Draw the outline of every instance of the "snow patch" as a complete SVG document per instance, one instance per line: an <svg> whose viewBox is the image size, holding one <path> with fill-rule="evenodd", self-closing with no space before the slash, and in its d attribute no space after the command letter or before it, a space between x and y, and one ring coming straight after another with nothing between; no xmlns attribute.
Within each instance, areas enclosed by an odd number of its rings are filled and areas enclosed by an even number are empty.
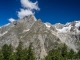
<svg viewBox="0 0 80 60"><path fill-rule="evenodd" d="M68 26L72 23L67 22L65 25L66 26Z"/></svg>
<svg viewBox="0 0 80 60"><path fill-rule="evenodd" d="M58 32L63 33L67 33L69 30L70 32L71 26L70 24L68 27L64 27L61 29L56 29Z"/></svg>
<svg viewBox="0 0 80 60"><path fill-rule="evenodd" d="M74 26L79 27L80 25L80 21L76 21L76 25Z"/></svg>
<svg viewBox="0 0 80 60"><path fill-rule="evenodd" d="M50 23L44 23L48 29L49 28L51 27Z"/></svg>
<svg viewBox="0 0 80 60"><path fill-rule="evenodd" d="M0 34L0 37L6 34L8 31L3 32L5 33Z"/></svg>
<svg viewBox="0 0 80 60"><path fill-rule="evenodd" d="M31 29L26 29L28 30L24 30L23 33L29 31Z"/></svg>

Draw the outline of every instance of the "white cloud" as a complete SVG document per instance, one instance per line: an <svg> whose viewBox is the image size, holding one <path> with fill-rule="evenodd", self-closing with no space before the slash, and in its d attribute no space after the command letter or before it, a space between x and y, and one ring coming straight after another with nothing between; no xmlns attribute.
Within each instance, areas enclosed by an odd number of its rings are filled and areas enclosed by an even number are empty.
<svg viewBox="0 0 80 60"><path fill-rule="evenodd" d="M29 0L23 0L19 1L21 2L23 9L22 7L20 11L18 11L18 16L20 19L26 16L33 15L34 15L35 11L34 13L33 10L40 10L40 8L38 6L38 2L36 1L37 2L32 2Z"/></svg>
<svg viewBox="0 0 80 60"><path fill-rule="evenodd" d="M8 20L11 22L15 21L15 19L11 18Z"/></svg>
<svg viewBox="0 0 80 60"><path fill-rule="evenodd" d="M18 16L20 19L24 17L29 15L33 15L34 14L31 10L25 9L20 9L22 10L18 11Z"/></svg>
<svg viewBox="0 0 80 60"><path fill-rule="evenodd" d="M37 10L41 9L38 7L38 1L34 2L34 3L29 0L21 0L21 3L24 8L27 8L31 10L33 9Z"/></svg>
<svg viewBox="0 0 80 60"><path fill-rule="evenodd" d="M38 7L38 1L34 2L32 2L29 0L20 0L22 7L20 10L20 11L17 12L17 15L20 19L26 17L24 16L34 15L35 14L35 10L37 10L37 11L41 9ZM11 18L8 20L11 22L15 21L15 19ZM18 0L16 0L16 1L17 1Z"/></svg>

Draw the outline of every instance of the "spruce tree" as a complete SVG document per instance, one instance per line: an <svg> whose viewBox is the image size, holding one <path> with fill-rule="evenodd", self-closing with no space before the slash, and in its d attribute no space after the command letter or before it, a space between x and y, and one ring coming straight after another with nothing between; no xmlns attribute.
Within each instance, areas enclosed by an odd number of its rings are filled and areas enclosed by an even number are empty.
<svg viewBox="0 0 80 60"><path fill-rule="evenodd" d="M21 60L22 49L23 45L21 41L20 41L18 47L17 48L16 57L17 55L17 60Z"/></svg>
<svg viewBox="0 0 80 60"><path fill-rule="evenodd" d="M79 59L80 59L80 51L79 49L76 55L76 58Z"/></svg>
<svg viewBox="0 0 80 60"><path fill-rule="evenodd" d="M33 52L32 48L32 44L31 42L28 48L28 53L27 60L35 60L34 52Z"/></svg>
<svg viewBox="0 0 80 60"><path fill-rule="evenodd" d="M2 55L2 50L0 50L0 60L4 60L3 53Z"/></svg>
<svg viewBox="0 0 80 60"><path fill-rule="evenodd" d="M49 51L47 57L46 55L45 60L60 60L61 58L60 50L58 49L53 49Z"/></svg>
<svg viewBox="0 0 80 60"><path fill-rule="evenodd" d="M68 56L67 47L65 43L61 50L61 54L63 58L67 59Z"/></svg>
<svg viewBox="0 0 80 60"><path fill-rule="evenodd" d="M68 54L68 58L71 59L75 58L74 57L75 52L74 52L72 48Z"/></svg>
<svg viewBox="0 0 80 60"><path fill-rule="evenodd" d="M17 60L16 57L17 56L13 53L14 54L10 55L9 60Z"/></svg>
<svg viewBox="0 0 80 60"><path fill-rule="evenodd" d="M9 57L11 53L9 46L6 44L2 46L2 51L4 59L5 60L9 60Z"/></svg>
<svg viewBox="0 0 80 60"><path fill-rule="evenodd" d="M22 53L21 56L21 60L28 60L28 56L27 58L28 54L28 50L26 48L22 50L21 53Z"/></svg>

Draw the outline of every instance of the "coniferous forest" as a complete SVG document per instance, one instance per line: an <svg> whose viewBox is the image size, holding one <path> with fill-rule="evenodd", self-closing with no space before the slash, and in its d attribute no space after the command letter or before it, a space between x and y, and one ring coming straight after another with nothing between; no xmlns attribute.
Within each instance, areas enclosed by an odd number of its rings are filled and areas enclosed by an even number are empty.
<svg viewBox="0 0 80 60"><path fill-rule="evenodd" d="M37 60L34 53L32 48L32 44L30 44L28 48L22 49L22 44L23 46L22 42L19 42L19 44L15 51L14 50L12 46L13 45L9 45L5 44L4 47L3 45L1 50L0 48L0 60ZM47 56L45 56L43 60L79 60L80 58L80 50L77 52L78 53L74 52L71 48L68 52L67 47L64 43L64 46L61 48L53 49L49 51Z"/></svg>

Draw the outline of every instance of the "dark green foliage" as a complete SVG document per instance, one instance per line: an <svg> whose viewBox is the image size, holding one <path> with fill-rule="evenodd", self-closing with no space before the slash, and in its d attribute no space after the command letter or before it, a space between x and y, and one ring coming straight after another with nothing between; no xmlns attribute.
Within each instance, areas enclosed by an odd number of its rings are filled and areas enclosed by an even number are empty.
<svg viewBox="0 0 80 60"><path fill-rule="evenodd" d="M80 49L77 54L79 59L80 59Z"/></svg>
<svg viewBox="0 0 80 60"><path fill-rule="evenodd" d="M76 55L75 55L77 59L80 59L80 50L79 50Z"/></svg>
<svg viewBox="0 0 80 60"><path fill-rule="evenodd" d="M78 53L75 53L72 49L69 51L67 51L67 47L64 43L64 46L62 48L54 49L53 49L49 51L47 57L46 55L45 60L69 60L67 59L73 60L80 59L80 51L79 49Z"/></svg>
<svg viewBox="0 0 80 60"><path fill-rule="evenodd" d="M32 44L29 45L28 49L22 49L23 45L22 42L19 42L19 46L17 48L17 53L16 51L17 59L18 60L35 60L35 58L32 48Z"/></svg>
<svg viewBox="0 0 80 60"><path fill-rule="evenodd" d="M27 49L23 49L21 52L21 55L20 60L27 60L28 52L28 50Z"/></svg>
<svg viewBox="0 0 80 60"><path fill-rule="evenodd" d="M2 52L2 50L0 50L0 60L3 60L4 58Z"/></svg>
<svg viewBox="0 0 80 60"><path fill-rule="evenodd" d="M61 50L61 54L63 58L67 59L67 55L68 55L67 51L67 47L64 43L64 45Z"/></svg>
<svg viewBox="0 0 80 60"><path fill-rule="evenodd" d="M15 52L13 52L14 51L12 45L10 44L10 45L5 44L4 46L2 46L2 49L0 49L0 60L37 60L35 59L35 56L32 48L32 43L29 46L28 48L23 49L23 45L22 42L19 42L19 44ZM76 59L78 60L78 59L80 59L80 50L76 53L72 49L69 50L67 49L67 46L64 44L64 46L62 48L60 47L53 49L48 52L48 55L44 58L44 60L68 60L69 58L70 60L76 60ZM68 51L67 50L68 50Z"/></svg>
<svg viewBox="0 0 80 60"><path fill-rule="evenodd" d="M61 58L60 51L57 49L54 50L53 48L50 52L49 50L48 56L45 57L45 60L59 60Z"/></svg>
<svg viewBox="0 0 80 60"><path fill-rule="evenodd" d="M32 47L32 43L29 45L28 52L27 60L35 60L34 51L33 53Z"/></svg>
<svg viewBox="0 0 80 60"><path fill-rule="evenodd" d="M35 58L34 53L32 49L32 45L31 43L27 49L25 49L27 48L23 49L23 45L21 41L20 41L18 46L16 50L16 52L12 52L14 51L12 45L10 44L11 45L4 44L6 45L2 46L2 49L0 51L0 60L35 60Z"/></svg>
<svg viewBox="0 0 80 60"><path fill-rule="evenodd" d="M17 60L21 60L22 57L21 57L23 44L22 43L20 40L18 47L17 48L16 57L17 55Z"/></svg>
<svg viewBox="0 0 80 60"><path fill-rule="evenodd" d="M69 53L68 52L68 57L69 59L73 59L75 55L74 56L75 52L71 49Z"/></svg>
<svg viewBox="0 0 80 60"><path fill-rule="evenodd" d="M8 53L8 45L6 43L3 47L2 45L2 51L4 58L4 60L8 59L9 58Z"/></svg>
<svg viewBox="0 0 80 60"><path fill-rule="evenodd" d="M16 57L15 53L14 55L13 53L11 56L10 54L9 60L17 60Z"/></svg>
<svg viewBox="0 0 80 60"><path fill-rule="evenodd" d="M2 51L4 59L5 60L9 60L10 56L11 55L12 55L13 50L11 45L8 46L6 43L3 47L2 45Z"/></svg>

